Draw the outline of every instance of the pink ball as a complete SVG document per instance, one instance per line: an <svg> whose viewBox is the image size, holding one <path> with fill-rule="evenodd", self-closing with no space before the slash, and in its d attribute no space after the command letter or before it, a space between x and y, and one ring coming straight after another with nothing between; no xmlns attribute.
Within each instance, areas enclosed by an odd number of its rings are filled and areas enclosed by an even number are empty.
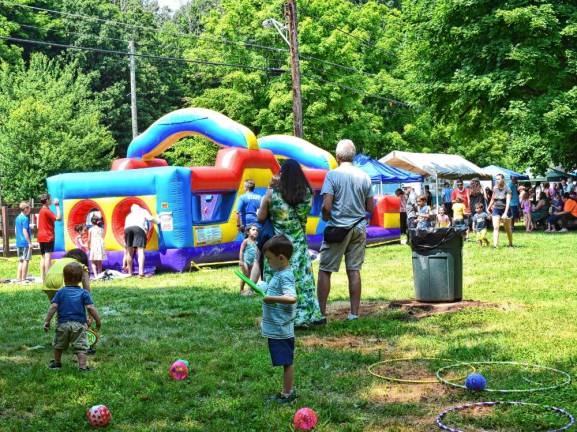
<svg viewBox="0 0 577 432"><path fill-rule="evenodd" d="M169 370L169 375L175 380L185 380L188 376L189 372L188 367L188 362L184 360L176 360L171 366Z"/></svg>
<svg viewBox="0 0 577 432"><path fill-rule="evenodd" d="M293 421L294 426L296 430L301 431L308 431L312 430L316 426L318 419L317 415L313 409L306 407L300 409L295 413Z"/></svg>
<svg viewBox="0 0 577 432"><path fill-rule="evenodd" d="M106 427L110 422L112 418L110 410L104 405L96 405L87 410L86 415L89 423L94 427Z"/></svg>

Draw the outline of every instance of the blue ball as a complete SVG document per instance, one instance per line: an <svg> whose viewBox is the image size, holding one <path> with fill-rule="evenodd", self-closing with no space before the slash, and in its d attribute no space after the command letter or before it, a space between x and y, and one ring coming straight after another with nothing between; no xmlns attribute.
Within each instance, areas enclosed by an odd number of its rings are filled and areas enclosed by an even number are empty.
<svg viewBox="0 0 577 432"><path fill-rule="evenodd" d="M486 379L479 373L472 373L467 376L465 383L465 387L470 390L475 391L481 391L485 389L487 385Z"/></svg>

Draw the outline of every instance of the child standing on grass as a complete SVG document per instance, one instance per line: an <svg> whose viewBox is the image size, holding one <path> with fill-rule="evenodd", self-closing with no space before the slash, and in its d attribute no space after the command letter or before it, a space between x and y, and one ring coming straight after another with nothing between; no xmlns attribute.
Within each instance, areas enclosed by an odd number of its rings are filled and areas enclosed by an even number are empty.
<svg viewBox="0 0 577 432"><path fill-rule="evenodd" d="M453 216L453 226L457 227L461 227L465 226L464 213L466 208L464 204L461 196L456 196L455 202L452 206Z"/></svg>
<svg viewBox="0 0 577 432"><path fill-rule="evenodd" d="M430 217L431 217L430 211L430 207L427 203L427 195L421 195L417 200L417 229L421 230L425 230L431 227Z"/></svg>
<svg viewBox="0 0 577 432"><path fill-rule="evenodd" d="M489 219L489 215L484 211L484 207L483 203L477 203L475 206L475 213L472 218L473 230L475 231L477 243L481 246L488 246L489 242L487 238L487 220Z"/></svg>
<svg viewBox="0 0 577 432"><path fill-rule="evenodd" d="M437 217L437 227L441 228L445 228L449 227L451 222L449 217L446 213L445 207L443 206L444 207L439 207Z"/></svg>
<svg viewBox="0 0 577 432"><path fill-rule="evenodd" d="M530 232L534 230L531 215L531 201L528 192L524 190L521 194L520 199L520 204L523 214L523 218L526 232Z"/></svg>
<svg viewBox="0 0 577 432"><path fill-rule="evenodd" d="M292 403L297 397L296 393L293 388L294 380L294 367L293 363L295 342L294 333L294 323L296 316L296 306L297 298L294 275L289 263L293 250L293 244L284 235L277 235L268 240L263 247L263 253L274 273L272 277L268 283L260 283L265 293L262 308L262 318L261 327L262 335L268 339L268 345L273 367L283 366L283 388L281 392L271 398L271 400L280 404Z"/></svg>
<svg viewBox="0 0 577 432"><path fill-rule="evenodd" d="M32 251L32 246L29 217L30 211L30 205L24 201L19 204L21 212L17 217L15 221L15 230L17 253L18 257L17 280L18 283L23 283L28 282L27 278L29 263L31 259Z"/></svg>
<svg viewBox="0 0 577 432"><path fill-rule="evenodd" d="M89 249L89 259L90 259L94 277L97 278L102 271L102 262L106 257L104 242L104 237L103 220L96 215L93 215L91 220L92 226L89 231L88 243Z"/></svg>
<svg viewBox="0 0 577 432"><path fill-rule="evenodd" d="M258 225L252 224L246 232L247 236L241 244L239 255L239 262L241 269L245 276L250 277L257 253L257 240L259 233ZM252 293L251 290L244 291L245 282L241 280L240 285L240 289L241 295L248 295Z"/></svg>
<svg viewBox="0 0 577 432"><path fill-rule="evenodd" d="M98 313L88 292L80 287L83 275L83 267L78 263L68 263L63 270L63 275L65 287L59 290L53 298L44 323L44 330L48 332L54 314L58 312L58 322L53 342L54 358L49 364L49 368L55 370L61 369L62 365L61 360L63 352L71 345L78 358L78 366L81 373L92 370L87 366L87 350L89 349L87 337L87 325L86 308L96 323L96 328L100 329L101 321Z"/></svg>

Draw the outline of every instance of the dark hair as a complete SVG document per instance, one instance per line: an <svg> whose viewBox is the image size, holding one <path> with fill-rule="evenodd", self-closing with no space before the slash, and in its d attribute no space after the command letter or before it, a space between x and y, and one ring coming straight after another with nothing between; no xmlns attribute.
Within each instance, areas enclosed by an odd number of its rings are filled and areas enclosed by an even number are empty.
<svg viewBox="0 0 577 432"><path fill-rule="evenodd" d="M263 253L270 251L273 255L278 256L283 255L287 260L290 259L293 253L293 246L291 242L288 238L283 235L276 235L269 239L263 246Z"/></svg>
<svg viewBox="0 0 577 432"><path fill-rule="evenodd" d="M79 285L82 280L83 270L82 266L78 263L68 263L63 269L63 276L65 285L69 286L70 285Z"/></svg>
<svg viewBox="0 0 577 432"><path fill-rule="evenodd" d="M255 182L251 179L247 179L245 182L245 186L247 190L253 192L255 188Z"/></svg>
<svg viewBox="0 0 577 432"><path fill-rule="evenodd" d="M44 193L40 195L39 199L42 204L46 204L50 199L51 198L49 194L48 193Z"/></svg>
<svg viewBox="0 0 577 432"><path fill-rule="evenodd" d="M91 218L91 222L93 225L97 225L100 219L97 214L93 214Z"/></svg>
<svg viewBox="0 0 577 432"><path fill-rule="evenodd" d="M425 190L429 190L430 188L430 186L429 185L425 185L424 188Z"/></svg>
<svg viewBox="0 0 577 432"><path fill-rule="evenodd" d="M475 204L475 208L484 208L484 204L480 202L478 202Z"/></svg>
<svg viewBox="0 0 577 432"><path fill-rule="evenodd" d="M292 159L288 159L283 164L281 168L281 173L279 183L279 190L284 201L291 206L296 206L297 204L305 202L307 195L307 191L312 194L312 190L308 181L304 174L302 169L299 163Z"/></svg>
<svg viewBox="0 0 577 432"><path fill-rule="evenodd" d="M82 232L85 226L84 224L76 224L74 228L75 232L80 233Z"/></svg>
<svg viewBox="0 0 577 432"><path fill-rule="evenodd" d="M566 199L570 198L570 193L563 193L563 198L567 198Z"/></svg>
<svg viewBox="0 0 577 432"><path fill-rule="evenodd" d="M395 195L403 195L404 192L403 191L401 188L399 188L395 190Z"/></svg>
<svg viewBox="0 0 577 432"><path fill-rule="evenodd" d="M74 259L85 266L88 266L88 257L86 253L82 250L77 248L76 249L72 249L65 254L63 258L70 258Z"/></svg>

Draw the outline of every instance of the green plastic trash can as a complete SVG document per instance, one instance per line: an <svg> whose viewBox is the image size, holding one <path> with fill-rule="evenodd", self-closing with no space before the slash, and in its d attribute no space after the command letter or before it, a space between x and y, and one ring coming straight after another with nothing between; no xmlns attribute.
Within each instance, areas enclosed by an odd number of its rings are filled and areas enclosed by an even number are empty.
<svg viewBox="0 0 577 432"><path fill-rule="evenodd" d="M409 237L409 244L412 250L412 261L416 300L424 302L454 302L462 300L462 278L463 274L462 253L465 231L453 228L441 228L434 230L411 230Z"/></svg>

